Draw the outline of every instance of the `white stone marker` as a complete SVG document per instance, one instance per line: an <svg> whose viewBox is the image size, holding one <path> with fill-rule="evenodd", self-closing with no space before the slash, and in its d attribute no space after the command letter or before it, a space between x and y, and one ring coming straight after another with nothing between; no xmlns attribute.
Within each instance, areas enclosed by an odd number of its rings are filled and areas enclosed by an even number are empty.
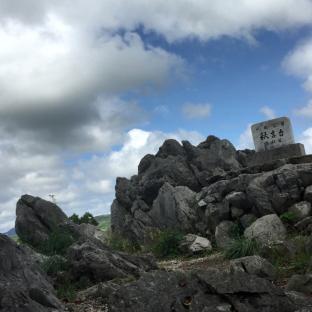
<svg viewBox="0 0 312 312"><path fill-rule="evenodd" d="M251 129L256 152L264 151L267 150L271 150L283 146L295 143L291 123L288 117L282 117L262 122L252 125Z"/></svg>

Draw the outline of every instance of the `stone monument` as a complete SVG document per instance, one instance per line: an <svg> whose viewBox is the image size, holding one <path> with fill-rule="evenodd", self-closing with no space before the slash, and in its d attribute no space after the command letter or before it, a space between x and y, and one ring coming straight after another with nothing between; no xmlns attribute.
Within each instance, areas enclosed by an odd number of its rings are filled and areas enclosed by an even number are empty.
<svg viewBox="0 0 312 312"><path fill-rule="evenodd" d="M298 157L305 155L304 145L299 143L295 143L293 132L291 124L290 119L285 117L278 118L262 122L252 125L251 130L256 152L249 160L250 165L256 165L265 163L280 159Z"/></svg>

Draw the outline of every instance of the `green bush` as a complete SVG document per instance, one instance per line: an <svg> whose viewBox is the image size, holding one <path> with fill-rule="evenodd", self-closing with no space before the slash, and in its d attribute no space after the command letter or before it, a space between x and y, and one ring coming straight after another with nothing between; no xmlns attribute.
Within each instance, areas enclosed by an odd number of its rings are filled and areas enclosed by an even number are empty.
<svg viewBox="0 0 312 312"><path fill-rule="evenodd" d="M114 250L130 253L135 253L141 250L140 246L136 243L124 238L117 234L112 234L109 230L107 233L107 237L108 245Z"/></svg>
<svg viewBox="0 0 312 312"><path fill-rule="evenodd" d="M152 251L157 257L162 258L174 257L175 256L181 255L181 251L179 249L179 245L183 238L183 234L177 231L173 230L166 230L164 231L159 233L156 237L152 246Z"/></svg>
<svg viewBox="0 0 312 312"><path fill-rule="evenodd" d="M75 285L73 284L69 281L68 281L63 284L58 285L58 287L56 287L57 297L62 300L65 301L71 302L75 300L77 295L77 291Z"/></svg>
<svg viewBox="0 0 312 312"><path fill-rule="evenodd" d="M48 239L41 244L38 249L39 252L49 256L56 255L64 255L66 252L68 247L74 243L75 239L72 234L65 230L62 230L58 229L53 231L50 235Z"/></svg>
<svg viewBox="0 0 312 312"><path fill-rule="evenodd" d="M230 259L234 259L242 257L255 255L259 253L259 248L258 243L254 240L247 239L243 237L241 237L236 239L225 249L224 254L225 258Z"/></svg>
<svg viewBox="0 0 312 312"><path fill-rule="evenodd" d="M41 265L42 269L49 275L55 275L59 272L68 270L69 269L69 265L66 260L62 257L57 255L55 256L48 257L46 260L45 259Z"/></svg>
<svg viewBox="0 0 312 312"><path fill-rule="evenodd" d="M91 224L97 226L98 224L98 223L92 214L88 212L86 212L81 218L76 214L74 214L70 217L71 221L72 221L77 224L84 224L82 223Z"/></svg>
<svg viewBox="0 0 312 312"><path fill-rule="evenodd" d="M296 221L297 220L297 216L296 213L289 211L287 212L286 212L280 215L281 222L282 221L286 223L292 223Z"/></svg>

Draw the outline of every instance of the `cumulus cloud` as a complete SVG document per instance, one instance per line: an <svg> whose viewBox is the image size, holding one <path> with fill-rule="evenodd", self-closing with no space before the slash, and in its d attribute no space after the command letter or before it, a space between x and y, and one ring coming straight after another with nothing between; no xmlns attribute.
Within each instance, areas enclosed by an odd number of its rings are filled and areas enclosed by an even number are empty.
<svg viewBox="0 0 312 312"><path fill-rule="evenodd" d="M17 150L15 144L8 144L5 148L1 145L0 162L0 232L6 230L14 225L15 215L15 204L20 194L29 193L51 200L50 194L55 195L56 202L69 214L76 213L82 213L87 210L95 214L109 213L110 205L114 196L114 188L116 176L124 176L129 177L137 172L137 167L142 157L148 153L155 153L166 138L173 138L180 140L189 139L193 144L197 144L204 139L202 135L196 132L190 132L182 130L172 133L166 133L159 131L146 131L139 129L131 129L126 135L122 146L117 150L101 155L94 155L90 158L81 158L69 166L64 164L60 156L33 155L28 154L26 146L22 146Z"/></svg>
<svg viewBox="0 0 312 312"><path fill-rule="evenodd" d="M262 108L261 106L260 112L268 119L272 119L276 118L276 115L273 109L268 106L263 106Z"/></svg>
<svg viewBox="0 0 312 312"><path fill-rule="evenodd" d="M312 118L312 100L310 100L307 105L300 108L296 110L295 111L295 112L297 115L305 117Z"/></svg>
<svg viewBox="0 0 312 312"><path fill-rule="evenodd" d="M312 128L309 128L304 131L299 139L299 142L303 144L304 144L306 153L308 154L312 154Z"/></svg>
<svg viewBox="0 0 312 312"><path fill-rule="evenodd" d="M207 103L201 104L189 103L187 103L183 105L182 110L183 115L187 118L193 119L200 118L205 118L210 116L211 112L211 105Z"/></svg>
<svg viewBox="0 0 312 312"><path fill-rule="evenodd" d="M237 147L237 148L241 150L246 149L254 149L254 145L252 135L251 128L251 124L248 124L248 125L245 130L241 134L239 138L239 143Z"/></svg>

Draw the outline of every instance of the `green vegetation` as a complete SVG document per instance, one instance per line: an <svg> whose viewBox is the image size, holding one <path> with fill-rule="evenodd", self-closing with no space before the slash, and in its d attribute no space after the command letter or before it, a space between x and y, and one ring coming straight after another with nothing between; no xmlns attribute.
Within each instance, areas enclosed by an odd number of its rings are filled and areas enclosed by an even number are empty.
<svg viewBox="0 0 312 312"><path fill-rule="evenodd" d="M61 284L56 288L57 292L57 297L62 300L65 301L71 302L75 300L77 295L77 290L75 286L71 281L67 280L67 281Z"/></svg>
<svg viewBox="0 0 312 312"><path fill-rule="evenodd" d="M98 227L103 231L108 231L110 229L111 219L110 215L103 215L99 216L95 217L95 218L98 223Z"/></svg>
<svg viewBox="0 0 312 312"><path fill-rule="evenodd" d="M42 269L49 275L55 276L58 272L60 272L65 271L69 269L69 266L65 258L57 255L56 256L52 256L45 259L41 265Z"/></svg>
<svg viewBox="0 0 312 312"><path fill-rule="evenodd" d="M69 219L73 221L74 223L79 224L84 224L82 223L91 224L97 226L98 224L97 220L95 219L91 213L87 212L80 218L77 214L73 214Z"/></svg>
<svg viewBox="0 0 312 312"><path fill-rule="evenodd" d="M124 238L117 234L112 234L109 230L107 233L108 245L114 250L130 253L135 253L141 250L141 248L138 244L131 242L131 241Z"/></svg>
<svg viewBox="0 0 312 312"><path fill-rule="evenodd" d="M280 218L283 222L288 223L292 223L296 221L297 217L296 213L289 211L290 212L286 212L280 215Z"/></svg>
<svg viewBox="0 0 312 312"><path fill-rule="evenodd" d="M56 255L64 255L66 252L68 247L74 243L75 239L72 234L65 230L58 229L53 232L52 232L47 240L45 241L37 248L39 252L49 256Z"/></svg>
<svg viewBox="0 0 312 312"><path fill-rule="evenodd" d="M181 232L174 230L165 230L154 234L153 241L151 245L151 251L159 258L168 258L175 257L181 255L181 251L179 249L179 245L183 238L183 234Z"/></svg>
<svg viewBox="0 0 312 312"><path fill-rule="evenodd" d="M259 253L259 247L256 241L254 240L250 240L243 237L238 237L240 238L235 239L232 244L231 244L225 249L224 254L225 258L230 259L234 259L242 257L255 255Z"/></svg>
<svg viewBox="0 0 312 312"><path fill-rule="evenodd" d="M302 274L306 273L311 272L312 266L311 268L312 255L306 250L305 245L306 240L308 237L299 235L293 238L293 242L296 246L296 250L293 255L285 256L285 251L281 250L277 247L272 249L270 253L271 262L276 268L279 273L279 277L283 278L288 277L294 274Z"/></svg>

